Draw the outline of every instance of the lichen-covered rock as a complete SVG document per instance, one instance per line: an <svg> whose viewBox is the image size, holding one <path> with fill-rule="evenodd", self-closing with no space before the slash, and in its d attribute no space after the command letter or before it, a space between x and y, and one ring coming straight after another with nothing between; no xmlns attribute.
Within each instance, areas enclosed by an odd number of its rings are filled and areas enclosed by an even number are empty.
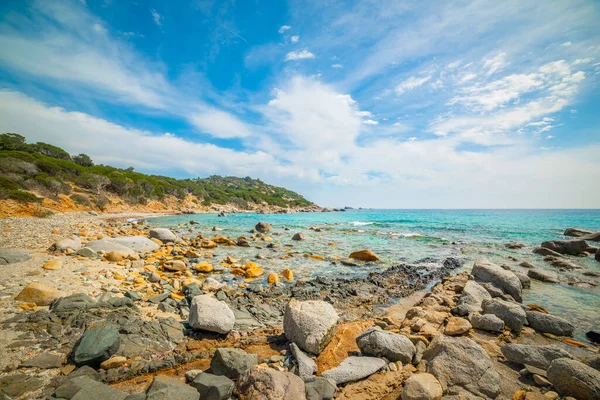
<svg viewBox="0 0 600 400"><path fill-rule="evenodd" d="M379 327L371 328L366 331L356 339L358 347L360 348L362 354L372 356L381 356L386 358L390 361L400 361L403 363L410 363L415 353L415 346L406 336L382 330Z"/></svg>
<svg viewBox="0 0 600 400"><path fill-rule="evenodd" d="M339 318L337 313L331 304L321 301L297 301L293 300L287 305L284 316L284 331L287 338L298 345L302 349L314 354L318 354L322 351L332 338L335 332Z"/></svg>

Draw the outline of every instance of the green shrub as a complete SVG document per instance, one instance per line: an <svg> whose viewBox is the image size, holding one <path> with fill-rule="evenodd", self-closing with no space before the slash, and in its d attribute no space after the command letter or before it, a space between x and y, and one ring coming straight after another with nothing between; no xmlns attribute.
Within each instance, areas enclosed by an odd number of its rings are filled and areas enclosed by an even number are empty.
<svg viewBox="0 0 600 400"><path fill-rule="evenodd" d="M98 195L93 198L92 199L92 203L102 210L104 210L109 203L110 203L110 201L106 196L102 195Z"/></svg>
<svg viewBox="0 0 600 400"><path fill-rule="evenodd" d="M0 176L0 189L9 190L18 190L22 188L21 184L9 178L4 176Z"/></svg>
<svg viewBox="0 0 600 400"><path fill-rule="evenodd" d="M75 193L70 196L70 197L75 203L76 204L86 206L88 207L92 205L91 204L88 198L80 194Z"/></svg>
<svg viewBox="0 0 600 400"><path fill-rule="evenodd" d="M0 187L0 199L10 199L26 203L30 203L34 202L39 204L43 199L38 197L31 193L25 191L19 190L6 190Z"/></svg>
<svg viewBox="0 0 600 400"><path fill-rule="evenodd" d="M41 142L38 142L32 145L33 150L46 156L53 158L67 160L71 160L69 153L59 147Z"/></svg>
<svg viewBox="0 0 600 400"><path fill-rule="evenodd" d="M72 157L72 160L77 164L84 167L89 167L94 166L94 164L92 160L88 155L82 153L80 154Z"/></svg>

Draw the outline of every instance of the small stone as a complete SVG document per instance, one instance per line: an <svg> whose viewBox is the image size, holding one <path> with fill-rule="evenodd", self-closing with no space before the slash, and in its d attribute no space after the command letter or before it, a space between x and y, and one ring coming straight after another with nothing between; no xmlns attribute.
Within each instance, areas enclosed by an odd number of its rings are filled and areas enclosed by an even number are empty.
<svg viewBox="0 0 600 400"><path fill-rule="evenodd" d="M195 270L199 272L206 273L212 272L214 268L213 267L210 263L206 261L203 261L195 265Z"/></svg>
<svg viewBox="0 0 600 400"><path fill-rule="evenodd" d="M303 381L308 381L312 379L314 374L317 372L317 366L313 359L312 359L305 354L300 349L295 343L291 343L290 348L292 353L296 359L298 367L298 374Z"/></svg>
<svg viewBox="0 0 600 400"><path fill-rule="evenodd" d="M127 360L126 357L118 356L114 356L104 361L100 364L100 368L106 370L117 368L121 367Z"/></svg>
<svg viewBox="0 0 600 400"><path fill-rule="evenodd" d="M63 264L61 259L54 259L44 264L42 268L46 270L58 270L62 269Z"/></svg>
<svg viewBox="0 0 600 400"><path fill-rule="evenodd" d="M293 272L289 269L286 268L281 271L281 275L288 281L292 281L293 279Z"/></svg>
<svg viewBox="0 0 600 400"><path fill-rule="evenodd" d="M215 350L214 355L211 361L210 372L215 375L223 375L233 379L237 379L243 373L248 370L253 366L258 364L258 359L256 354L249 354L242 350L233 348L219 348Z"/></svg>
<svg viewBox="0 0 600 400"><path fill-rule="evenodd" d="M272 285L280 281L280 279L278 275L274 273L269 273L268 277L267 278L268 283Z"/></svg>
<svg viewBox="0 0 600 400"><path fill-rule="evenodd" d="M533 378L535 382L538 386L545 387L552 386L552 385L549 380L540 375L536 374L533 374Z"/></svg>
<svg viewBox="0 0 600 400"><path fill-rule="evenodd" d="M446 326L445 330L445 334L451 336L456 336L461 335L467 332L471 329L471 325L467 319L456 317L450 317Z"/></svg>
<svg viewBox="0 0 600 400"><path fill-rule="evenodd" d="M175 242L177 239L176 235L170 230L166 228L154 228L149 231L149 237L152 239L157 239L161 241L162 243Z"/></svg>
<svg viewBox="0 0 600 400"><path fill-rule="evenodd" d="M50 353L43 353L29 359L22 364L21 363L21 367L34 367L44 369L59 368L62 364L63 356Z"/></svg>
<svg viewBox="0 0 600 400"><path fill-rule="evenodd" d="M387 365L385 361L379 358L369 357L360 357L352 356L347 358L339 365L335 368L322 373L321 376L333 380L338 385L363 379L375 373L383 368Z"/></svg>
<svg viewBox="0 0 600 400"><path fill-rule="evenodd" d="M177 272L181 272L187 270L187 266L185 262L181 260L171 260L167 262L166 262L164 266L165 269L169 271Z"/></svg>
<svg viewBox="0 0 600 400"><path fill-rule="evenodd" d="M354 259L361 261L365 261L370 262L379 261L380 257L372 251L367 249L356 251L350 254L349 258Z"/></svg>
<svg viewBox="0 0 600 400"><path fill-rule="evenodd" d="M230 398L232 394L235 382L225 376L214 375L209 373L202 372L197 374L190 384L193 387L200 393L200 399L205 400L222 400Z"/></svg>
<svg viewBox="0 0 600 400"><path fill-rule="evenodd" d="M125 256L120 252L116 250L115 250L105 254L104 258L108 261L111 262L119 262L124 260Z"/></svg>
<svg viewBox="0 0 600 400"><path fill-rule="evenodd" d="M234 328L235 322L235 316L233 312L227 304L208 295L200 295L193 298L191 304L188 322L192 328L225 334L230 332Z"/></svg>

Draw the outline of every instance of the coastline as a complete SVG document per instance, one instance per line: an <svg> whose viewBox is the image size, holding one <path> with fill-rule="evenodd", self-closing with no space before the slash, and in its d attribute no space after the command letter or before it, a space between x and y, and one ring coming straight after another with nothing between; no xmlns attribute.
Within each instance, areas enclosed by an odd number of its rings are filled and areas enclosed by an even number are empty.
<svg viewBox="0 0 600 400"><path fill-rule="evenodd" d="M39 380L41 387L26 395L38 395L69 379L64 370L70 363L69 354L90 323L98 319L125 318L133 325L156 324L167 333L160 337L170 343L168 347L136 346L134 341L125 340L121 353L128 352L123 363L114 368L98 369L100 380L128 393L139 393L150 385L156 375L164 374L179 377L183 381L190 370L208 368L215 349L222 347L240 348L251 354L257 354L261 364L279 372L291 371L293 359L289 355L289 344L281 325L288 302L323 300L333 304L341 320L330 342L315 359L319 374L337 366L351 354L360 353L356 340L368 327L377 326L387 332L406 336L415 344L430 345L436 337L468 338L482 348L492 366L502 377L498 389L500 398L511 398L525 386L524 394L554 392L536 381L533 374L523 376L518 368L507 360L501 349L507 342L557 346L583 362L597 360L598 348L589 343L565 342L565 337L540 333L526 326L518 336L509 330L493 333L471 327L457 335L447 335L449 319L456 318L468 322L467 318L454 316L453 308L459 303L469 276L465 273L455 273L457 266L450 262L447 268L434 271L413 265L372 274L367 278L346 280L318 279L285 281L284 277L277 277L283 283L264 286L262 290L249 290L252 280L238 280L223 286L215 279L235 268L239 261L231 265L212 259L211 245L203 247L201 241L213 241L219 236L218 232L209 232L197 244L181 230L175 243L163 242L158 249L110 262L103 259L75 256L69 251L48 251L51 244L76 233L87 242L104 237L149 236L149 224L127 224L128 218L153 218L154 213L123 213L99 215L81 212L60 214L41 219L7 218L0 220L0 229L3 233L0 248L14 247L27 249L31 259L0 267L2 276L0 321L2 328L0 347L11 349L0 363L0 377L23 375ZM187 279L236 310L236 328L226 336L182 327L181 322L186 321L178 297L185 294L182 283ZM400 363L388 361L383 370L352 383L338 386L336 398L363 399L397 398L403 390L403 383L415 373L430 371L426 361ZM131 299L122 295L133 289L141 294L141 299L91 310L74 308L63 313L48 311L48 307L13 300L25 285L37 282L59 290L62 296L84 293L100 302L109 302L110 298ZM30 358L49 351L61 356L60 367L44 368L23 366ZM52 330L48 318L59 318L61 340L36 338L31 332ZM248 241L251 246L268 246L270 232L249 234ZM446 395L468 398L472 393L462 385L444 389ZM165 268L177 259L188 265L182 270ZM61 268L53 270L40 268L53 260L60 260ZM204 260L212 266L211 272L199 272L196 266ZM83 325L70 326L74 313L84 321ZM153 283L148 279L156 271L165 278ZM155 302L146 300L167 293L163 301ZM224 240L213 245L226 248L233 244ZM155 333L137 339L156 340ZM428 291L423 291L433 281L440 281ZM257 259L258 269L264 261Z"/></svg>

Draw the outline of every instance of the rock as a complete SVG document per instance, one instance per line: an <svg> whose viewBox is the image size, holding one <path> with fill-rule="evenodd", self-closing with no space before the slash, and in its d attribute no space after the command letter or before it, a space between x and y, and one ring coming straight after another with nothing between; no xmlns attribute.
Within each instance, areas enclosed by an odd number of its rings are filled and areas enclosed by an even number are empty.
<svg viewBox="0 0 600 400"><path fill-rule="evenodd" d="M292 238L292 240L298 241L303 240L305 240L305 235L302 233L296 233Z"/></svg>
<svg viewBox="0 0 600 400"><path fill-rule="evenodd" d="M70 237L59 240L53 244L50 248L51 251L65 251L68 249L75 251L79 251L82 247L82 243L80 237L75 235L70 236Z"/></svg>
<svg viewBox="0 0 600 400"><path fill-rule="evenodd" d="M112 262L119 262L125 259L125 256L120 252L116 250L114 250L110 252L106 254L105 255L104 257L107 261Z"/></svg>
<svg viewBox="0 0 600 400"><path fill-rule="evenodd" d="M536 384L541 387L548 387L553 385L547 380L547 379L542 376L538 374L533 374L533 378Z"/></svg>
<svg viewBox="0 0 600 400"><path fill-rule="evenodd" d="M134 291L129 291L125 292L124 296L129 298L134 301L141 301L142 299L141 295L138 292Z"/></svg>
<svg viewBox="0 0 600 400"><path fill-rule="evenodd" d="M73 349L72 357L73 361L77 366L88 365L93 367L97 367L104 361L108 359L119 350L120 342L120 338L118 330L108 320L90 325Z"/></svg>
<svg viewBox="0 0 600 400"><path fill-rule="evenodd" d="M600 371L600 355L595 355L586 361L586 364L595 369Z"/></svg>
<svg viewBox="0 0 600 400"><path fill-rule="evenodd" d="M220 289L226 286L226 284L222 283L211 277L208 278L202 282L202 290L209 292L215 291Z"/></svg>
<svg viewBox="0 0 600 400"><path fill-rule="evenodd" d="M511 295L517 302L522 302L522 285L518 277L510 271L505 270L499 266L492 263L485 259L480 259L475 262L471 272L475 279L484 282L489 282L501 289L506 293Z"/></svg>
<svg viewBox="0 0 600 400"><path fill-rule="evenodd" d="M541 246L543 248L549 249L556 252L561 254L574 255L576 256L585 252L589 247L585 240L576 239L572 240L561 240L547 241L542 243Z"/></svg>
<svg viewBox="0 0 600 400"><path fill-rule="evenodd" d="M178 272L182 272L186 270L187 270L187 266L185 262L182 260L169 260L171 261L167 261L164 265L164 269L169 271Z"/></svg>
<svg viewBox="0 0 600 400"><path fill-rule="evenodd" d="M465 316L471 313L477 313L482 311L481 305L483 300L490 299L492 298L486 289L476 282L470 279L465 285L462 293L457 302L457 306L452 310L455 315Z"/></svg>
<svg viewBox="0 0 600 400"><path fill-rule="evenodd" d="M14 299L18 301L29 302L34 303L39 306L46 306L51 304L54 299L64 296L64 293L52 287L39 283L33 283L26 286Z"/></svg>
<svg viewBox="0 0 600 400"><path fill-rule="evenodd" d="M194 269L199 272L206 273L212 272L214 268L208 261L203 261L195 265Z"/></svg>
<svg viewBox="0 0 600 400"><path fill-rule="evenodd" d="M353 252L349 255L349 258L354 259L361 261L365 261L370 262L379 261L380 257L372 251L367 249L363 249L365 250L361 250Z"/></svg>
<svg viewBox="0 0 600 400"><path fill-rule="evenodd" d="M304 382L297 376L290 373L277 371L270 368L256 365L242 375L238 381L235 388L240 398L248 400L302 400L306 399Z"/></svg>
<svg viewBox="0 0 600 400"><path fill-rule="evenodd" d="M523 243L515 242L512 242L504 244L504 247L510 249L521 249L525 247L526 247Z"/></svg>
<svg viewBox="0 0 600 400"><path fill-rule="evenodd" d="M596 252L595 256L595 260L600 262L600 249Z"/></svg>
<svg viewBox="0 0 600 400"><path fill-rule="evenodd" d="M594 233L594 231L584 229L576 228L568 228L564 231L563 235L565 236L578 237L586 236Z"/></svg>
<svg viewBox="0 0 600 400"><path fill-rule="evenodd" d="M501 347L501 351L508 361L518 364L531 366L545 370L553 360L561 358L572 358L572 356L566 351L554 345L536 345L509 343Z"/></svg>
<svg viewBox="0 0 600 400"><path fill-rule="evenodd" d="M339 365L337 367L322 373L321 376L332 380L338 385L363 379L379 371L387 365L385 361L379 358L371 357L360 357L352 356L347 358Z"/></svg>
<svg viewBox="0 0 600 400"><path fill-rule="evenodd" d="M85 247L93 250L97 252L109 253L115 251L119 253L124 257L128 257L136 254L136 252L130 248L116 242L112 239L105 238L103 239L92 241L86 244Z"/></svg>
<svg viewBox="0 0 600 400"><path fill-rule="evenodd" d="M44 264L42 268L46 270L58 270L62 269L63 264L62 260L58 259L54 259Z"/></svg>
<svg viewBox="0 0 600 400"><path fill-rule="evenodd" d="M493 332L502 332L504 329L504 322L494 314L487 314L483 315L479 314L473 314L471 317L471 323L473 328Z"/></svg>
<svg viewBox="0 0 600 400"><path fill-rule="evenodd" d="M588 331L587 333L586 331L586 336L591 342L596 343L600 343L600 333L598 332L592 331Z"/></svg>
<svg viewBox="0 0 600 400"><path fill-rule="evenodd" d="M290 269L286 268L281 271L281 275L288 281L292 281L293 279L293 273Z"/></svg>
<svg viewBox="0 0 600 400"><path fill-rule="evenodd" d="M85 375L84 376L68 377L71 378L54 390L54 398L63 398L73 400L124 400L127 396L127 394L119 390L99 382Z"/></svg>
<svg viewBox="0 0 600 400"><path fill-rule="evenodd" d="M334 382L326 378L320 377L315 377L311 382L305 382L306 396L306 400L332 400L334 397L337 388Z"/></svg>
<svg viewBox="0 0 600 400"><path fill-rule="evenodd" d="M405 382L401 397L402 400L437 400L441 399L443 393L442 388L438 380L432 375L428 373L420 373L411 376Z"/></svg>
<svg viewBox="0 0 600 400"><path fill-rule="evenodd" d="M268 284L272 285L278 282L280 282L280 279L278 275L272 272L268 274L267 280Z"/></svg>
<svg viewBox="0 0 600 400"><path fill-rule="evenodd" d="M267 233L271 231L271 225L267 224L269 223L262 222L260 222L256 224L255 229L258 232L263 233Z"/></svg>
<svg viewBox="0 0 600 400"><path fill-rule="evenodd" d="M534 311L526 311L527 320L530 327L538 331L545 333L550 333L559 336L572 336L575 327L568 321L560 317L545 313Z"/></svg>
<svg viewBox="0 0 600 400"><path fill-rule="evenodd" d="M157 244L151 240L145 237L139 236L127 236L125 237L121 237L113 238L112 240L117 243L127 247L131 249L136 252L146 252L153 251L159 248Z"/></svg>
<svg viewBox="0 0 600 400"><path fill-rule="evenodd" d="M154 228L149 231L149 236L151 239L154 238L159 240L164 243L173 242L175 242L177 239L176 235L170 230L166 228Z"/></svg>
<svg viewBox="0 0 600 400"><path fill-rule="evenodd" d="M400 361L403 363L410 363L412 360L416 351L415 347L411 341L406 336L382 330L377 327L367 330L356 339L357 344L362 354L372 356L379 356L387 358L390 361Z"/></svg>
<svg viewBox="0 0 600 400"><path fill-rule="evenodd" d="M227 304L208 295L200 295L193 298L190 308L190 312L188 322L192 328L225 334L229 332L234 328L235 320L235 316L233 312Z"/></svg>
<svg viewBox="0 0 600 400"><path fill-rule="evenodd" d="M21 368L22 367L28 368L33 367L44 369L59 368L62 364L63 356L55 354L49 353L43 353L27 360L21 364Z"/></svg>
<svg viewBox="0 0 600 400"><path fill-rule="evenodd" d="M121 367L127 360L127 358L126 357L118 356L114 356L104 361L100 364L100 368L106 370L117 368Z"/></svg>
<svg viewBox="0 0 600 400"><path fill-rule="evenodd" d="M518 304L498 299L494 299L490 300L484 300L482 304L482 309L485 314L494 314L499 318L510 328L512 332L518 335L520 334L522 327L527 319L526 313Z"/></svg>
<svg viewBox="0 0 600 400"><path fill-rule="evenodd" d="M193 387L181 382L178 378L162 375L156 375L150 387L146 391L146 400L167 400L171 399L184 400L200 400L200 393Z"/></svg>
<svg viewBox="0 0 600 400"><path fill-rule="evenodd" d="M430 344L424 355L424 359L428 360L427 371L435 376L439 381L444 391L453 386L459 386L478 396L495 398L500 393L500 377L495 370L492 362L483 348L472 340L465 337L450 337L439 334Z"/></svg>
<svg viewBox="0 0 600 400"><path fill-rule="evenodd" d="M313 379L313 375L317 372L317 366L313 359L307 356L295 343L290 343L290 349L295 358L297 362L298 370L298 376L305 382L309 381Z"/></svg>
<svg viewBox="0 0 600 400"><path fill-rule="evenodd" d="M224 400L230 398L233 392L234 385L234 381L224 376L213 375L213 374L203 372L195 376L190 385L198 391L202 400Z"/></svg>
<svg viewBox="0 0 600 400"><path fill-rule="evenodd" d="M541 247L536 247L532 252L539 255L546 256L553 256L560 257L563 256L559 253L550 249L545 248Z"/></svg>
<svg viewBox="0 0 600 400"><path fill-rule="evenodd" d="M293 300L288 303L285 311L283 324L286 337L292 342L296 343L300 348L314 354L319 354L329 342L335 333L338 321L338 315L332 305L323 301L297 301Z"/></svg>
<svg viewBox="0 0 600 400"><path fill-rule="evenodd" d="M457 317L450 317L446 326L444 334L451 336L456 336L461 335L467 332L471 329L471 323L467 320L463 318Z"/></svg>
<svg viewBox="0 0 600 400"><path fill-rule="evenodd" d="M0 394L4 394L16 398L28 392L36 390L43 386L43 381L33 376L18 373L14 375L8 375L0 377Z"/></svg>
<svg viewBox="0 0 600 400"><path fill-rule="evenodd" d="M74 255L89 258L96 259L94 258L99 258L99 255L92 249L88 247L84 247L76 252Z"/></svg>
<svg viewBox="0 0 600 400"><path fill-rule="evenodd" d="M15 263L29 260L31 258L29 254L26 250L21 249L9 248L0 249L0 265L6 265Z"/></svg>
<svg viewBox="0 0 600 400"><path fill-rule="evenodd" d="M512 271L517 277L520 281L523 289L527 289L531 287L531 281L529 277L525 274L517 271Z"/></svg>
<svg viewBox="0 0 600 400"><path fill-rule="evenodd" d="M557 275L551 272L543 270L538 268L533 268L535 269L530 269L527 273L528 276L533 279L538 280L543 282L558 283L560 282Z"/></svg>
<svg viewBox="0 0 600 400"><path fill-rule="evenodd" d="M558 393L562 396L572 396L579 400L595 400L600 399L600 372L578 361L566 358L561 358L553 361L550 365L547 372L548 378Z"/></svg>
<svg viewBox="0 0 600 400"><path fill-rule="evenodd" d="M256 354L249 354L242 350L233 348L219 348L215 350L210 366L210 374L227 376L228 378L237 379L243 373L248 370L253 366L258 364L258 359Z"/></svg>
<svg viewBox="0 0 600 400"><path fill-rule="evenodd" d="M264 270L256 265L255 263L247 263L249 264L253 264L250 266L246 265L245 276L247 278L256 278L264 274Z"/></svg>
<svg viewBox="0 0 600 400"><path fill-rule="evenodd" d="M418 365L421 361L424 353L427 347L427 345L421 340L417 340L417 342L415 346L416 351L414 356L413 357L412 364L414 365Z"/></svg>

